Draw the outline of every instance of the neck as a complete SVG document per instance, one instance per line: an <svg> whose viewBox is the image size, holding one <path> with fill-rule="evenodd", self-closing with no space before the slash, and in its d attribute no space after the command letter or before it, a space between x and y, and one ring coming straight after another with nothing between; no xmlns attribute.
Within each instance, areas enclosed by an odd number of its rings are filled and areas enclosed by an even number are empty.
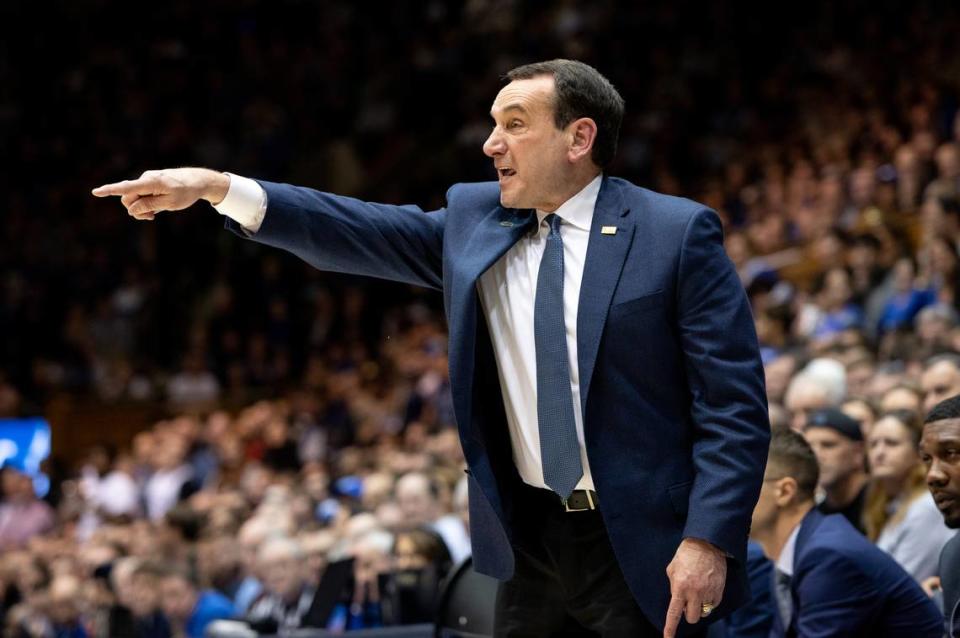
<svg viewBox="0 0 960 638"><path fill-rule="evenodd" d="M762 533L758 530L753 537L761 546L766 556L775 563L779 558L785 544L795 528L799 525L804 517L813 507L813 501L807 501L802 504L796 506L779 514L772 528Z"/></svg>
<svg viewBox="0 0 960 638"><path fill-rule="evenodd" d="M554 212L567 201L576 195L586 187L601 171L595 167L578 171L564 177L558 184L556 188L557 198L552 202L546 205L537 207L538 210L550 213Z"/></svg>
<svg viewBox="0 0 960 638"><path fill-rule="evenodd" d="M832 486L830 490L825 491L826 496L825 501L832 509L840 509L852 503L868 480L866 473L862 471L858 471L850 474L837 483Z"/></svg>

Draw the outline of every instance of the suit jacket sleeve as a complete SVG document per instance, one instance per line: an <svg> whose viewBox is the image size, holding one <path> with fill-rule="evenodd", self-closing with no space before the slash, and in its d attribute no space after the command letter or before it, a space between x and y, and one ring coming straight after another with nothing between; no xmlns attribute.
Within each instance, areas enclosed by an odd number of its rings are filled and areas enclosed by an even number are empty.
<svg viewBox="0 0 960 638"><path fill-rule="evenodd" d="M252 235L232 219L227 219L224 226L240 236L289 251L318 269L386 279L437 289L442 288L442 248L446 209L425 213L417 206L398 206L365 202L308 188L260 180L255 180L266 190L267 208L261 227Z"/></svg>
<svg viewBox="0 0 960 638"><path fill-rule="evenodd" d="M692 217L686 229L680 256L677 291L678 326L690 391L690 418L693 429L692 451L695 474L684 535L708 541L743 563L752 511L757 500L765 466L770 433L762 364L749 302L736 272L723 247L723 234L718 216L712 210L702 209Z"/></svg>

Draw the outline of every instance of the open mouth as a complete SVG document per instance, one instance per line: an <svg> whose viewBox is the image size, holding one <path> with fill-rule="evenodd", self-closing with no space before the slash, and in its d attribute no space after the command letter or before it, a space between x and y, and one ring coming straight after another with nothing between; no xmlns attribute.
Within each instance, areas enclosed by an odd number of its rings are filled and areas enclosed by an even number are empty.
<svg viewBox="0 0 960 638"><path fill-rule="evenodd" d="M510 177L516 174L516 172L514 169L507 167L499 167L497 170L498 174L501 179L505 178Z"/></svg>

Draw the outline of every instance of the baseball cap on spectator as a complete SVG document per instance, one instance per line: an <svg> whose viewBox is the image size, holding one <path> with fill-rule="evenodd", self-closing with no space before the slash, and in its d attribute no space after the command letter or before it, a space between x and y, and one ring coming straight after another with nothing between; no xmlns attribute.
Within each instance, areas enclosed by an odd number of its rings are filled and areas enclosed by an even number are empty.
<svg viewBox="0 0 960 638"><path fill-rule="evenodd" d="M856 420L835 408L825 408L811 412L804 429L805 430L816 427L829 428L854 441L862 441L863 437L860 425Z"/></svg>

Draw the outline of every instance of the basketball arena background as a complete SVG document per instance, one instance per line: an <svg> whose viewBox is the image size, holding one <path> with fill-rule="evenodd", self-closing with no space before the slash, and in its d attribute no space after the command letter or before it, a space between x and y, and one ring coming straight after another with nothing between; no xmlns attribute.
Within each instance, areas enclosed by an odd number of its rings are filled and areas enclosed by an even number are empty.
<svg viewBox="0 0 960 638"><path fill-rule="evenodd" d="M272 615L272 595L282 591L333 591L323 603L307 604L291 623L334 630L433 626L445 578L468 556L465 483L448 386L445 325L440 294L416 288L315 271L293 256L237 239L208 204L137 223L114 201L90 197L90 188L163 167L202 166L379 201L440 208L450 184L496 178L480 147L490 131L489 108L507 70L522 63L560 57L584 60L606 75L627 100L619 150L608 172L657 191L689 197L718 210L725 225L727 249L751 298L765 363L772 424L784 427L813 408L851 403L868 422L892 406L921 414L933 389L922 382L930 358L960 351L957 242L960 238L960 9L953 2L850 2L752 6L731 2L532 2L485 0L362 3L278 0L141 3L76 0L50 3L6 2L0 6L0 455L4 463L0 517L0 604L6 636L171 635L209 606L211 617L261 620ZM841 393L787 392L808 361L822 357L841 364ZM352 559L342 583L322 575ZM948 381L960 393L960 363Z"/></svg>

